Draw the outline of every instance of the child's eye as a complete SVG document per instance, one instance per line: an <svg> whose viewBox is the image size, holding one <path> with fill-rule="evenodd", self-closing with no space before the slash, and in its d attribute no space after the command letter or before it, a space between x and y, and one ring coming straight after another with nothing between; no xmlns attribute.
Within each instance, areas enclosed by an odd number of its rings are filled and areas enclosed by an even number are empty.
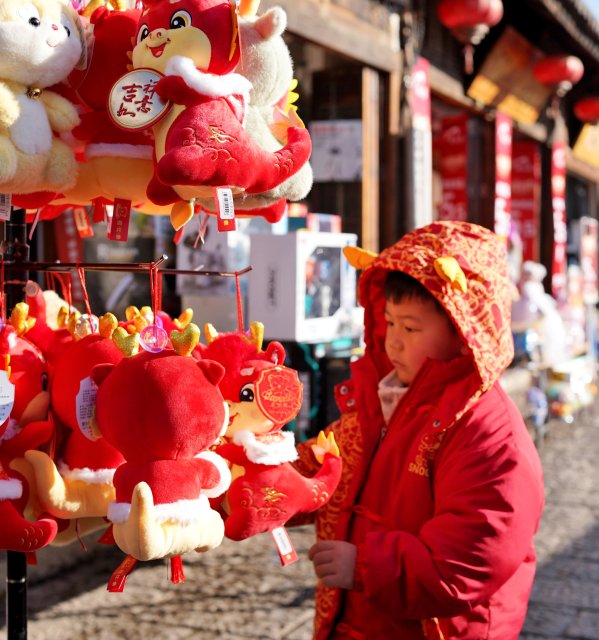
<svg viewBox="0 0 599 640"><path fill-rule="evenodd" d="M412 333L417 331L414 327L404 326L404 331L407 333Z"/></svg>

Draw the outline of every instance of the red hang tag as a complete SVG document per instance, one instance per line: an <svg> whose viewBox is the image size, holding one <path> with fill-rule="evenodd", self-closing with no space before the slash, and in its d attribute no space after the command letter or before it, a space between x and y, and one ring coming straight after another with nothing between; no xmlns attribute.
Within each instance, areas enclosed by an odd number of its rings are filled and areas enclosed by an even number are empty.
<svg viewBox="0 0 599 640"><path fill-rule="evenodd" d="M92 237L94 234L92 227L89 221L87 211L85 207L74 207L72 210L73 214L74 222L80 237L83 238Z"/></svg>
<svg viewBox="0 0 599 640"><path fill-rule="evenodd" d="M271 532L277 548L282 566L286 566L295 562L298 561L298 557L287 532L283 525L272 530Z"/></svg>
<svg viewBox="0 0 599 640"><path fill-rule="evenodd" d="M179 245L183 236L183 233L184 227L182 227L176 231L173 238L173 243L177 246Z"/></svg>
<svg viewBox="0 0 599 640"><path fill-rule="evenodd" d="M26 560L27 565L34 566L38 564L37 556L36 552L25 552Z"/></svg>
<svg viewBox="0 0 599 640"><path fill-rule="evenodd" d="M175 556L170 559L171 576L170 579L173 584L181 584L185 582L182 557L180 556Z"/></svg>
<svg viewBox="0 0 599 640"><path fill-rule="evenodd" d="M113 213L107 235L108 239L117 241L126 242L128 238L128 232L131 207L131 201L120 199L114 199Z"/></svg>
<svg viewBox="0 0 599 640"><path fill-rule="evenodd" d="M106 221L106 207L104 203L100 200L93 200L92 218L92 222L96 223L100 223Z"/></svg>
<svg viewBox="0 0 599 640"><path fill-rule="evenodd" d="M110 592L123 592L127 578L137 564L137 560L132 556L128 555L125 559L113 573L108 584L107 589Z"/></svg>
<svg viewBox="0 0 599 640"><path fill-rule="evenodd" d="M215 187L215 199L217 207L218 230L222 232L236 230L233 196L231 189L227 187Z"/></svg>

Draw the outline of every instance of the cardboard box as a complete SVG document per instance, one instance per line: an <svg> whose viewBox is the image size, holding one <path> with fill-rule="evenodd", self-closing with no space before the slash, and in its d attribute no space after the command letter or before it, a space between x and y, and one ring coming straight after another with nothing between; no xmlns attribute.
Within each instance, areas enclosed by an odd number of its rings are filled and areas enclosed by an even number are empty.
<svg viewBox="0 0 599 640"><path fill-rule="evenodd" d="M343 246L356 245L357 239L356 234L299 231L282 236L264 235L251 235L249 284L248 295L248 321L259 320L265 324L265 338L310 343L327 342L346 337L355 337L361 328L355 326L356 286L356 272L342 254Z"/></svg>

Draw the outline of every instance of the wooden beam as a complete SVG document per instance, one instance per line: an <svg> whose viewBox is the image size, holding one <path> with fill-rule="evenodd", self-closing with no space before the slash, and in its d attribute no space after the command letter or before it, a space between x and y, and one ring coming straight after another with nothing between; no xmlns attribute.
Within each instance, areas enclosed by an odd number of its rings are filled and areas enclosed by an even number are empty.
<svg viewBox="0 0 599 640"><path fill-rule="evenodd" d="M325 48L374 68L390 72L399 70L398 56L393 52L397 50L398 42L397 30L390 13L385 27L378 27L359 17L346 8L326 0L261 0L259 14L274 6L280 6L286 11L288 20L288 31ZM381 5L372 2L368 3L380 11Z"/></svg>
<svg viewBox="0 0 599 640"><path fill-rule="evenodd" d="M379 192L380 170L380 150L379 145L380 119L379 76L376 70L364 67L362 71L362 145L363 149L362 184L361 247L375 252L379 252Z"/></svg>

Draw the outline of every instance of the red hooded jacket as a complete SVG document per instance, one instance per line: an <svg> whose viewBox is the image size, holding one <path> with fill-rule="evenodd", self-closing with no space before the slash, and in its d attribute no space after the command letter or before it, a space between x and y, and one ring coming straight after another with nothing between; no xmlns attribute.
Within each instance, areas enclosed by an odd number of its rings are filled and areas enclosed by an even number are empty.
<svg viewBox="0 0 599 640"><path fill-rule="evenodd" d="M344 459L343 478L333 498L316 516L318 538L348 540L358 546L354 588L348 591L317 586L315 638L430 640L517 640L524 620L535 571L533 537L538 527L544 500L542 472L538 455L516 407L497 382L514 355L510 324L511 297L504 243L493 233L479 226L460 222L437 222L408 234L378 256L362 272L358 294L365 311L365 355L351 366L351 380L336 389L341 418L331 425ZM378 381L393 368L384 353L385 324L383 287L387 271L400 270L419 280L441 303L469 348L469 355L446 362L427 360L396 407L383 438L384 423L377 391ZM313 473L309 444L300 445L300 472Z"/></svg>

